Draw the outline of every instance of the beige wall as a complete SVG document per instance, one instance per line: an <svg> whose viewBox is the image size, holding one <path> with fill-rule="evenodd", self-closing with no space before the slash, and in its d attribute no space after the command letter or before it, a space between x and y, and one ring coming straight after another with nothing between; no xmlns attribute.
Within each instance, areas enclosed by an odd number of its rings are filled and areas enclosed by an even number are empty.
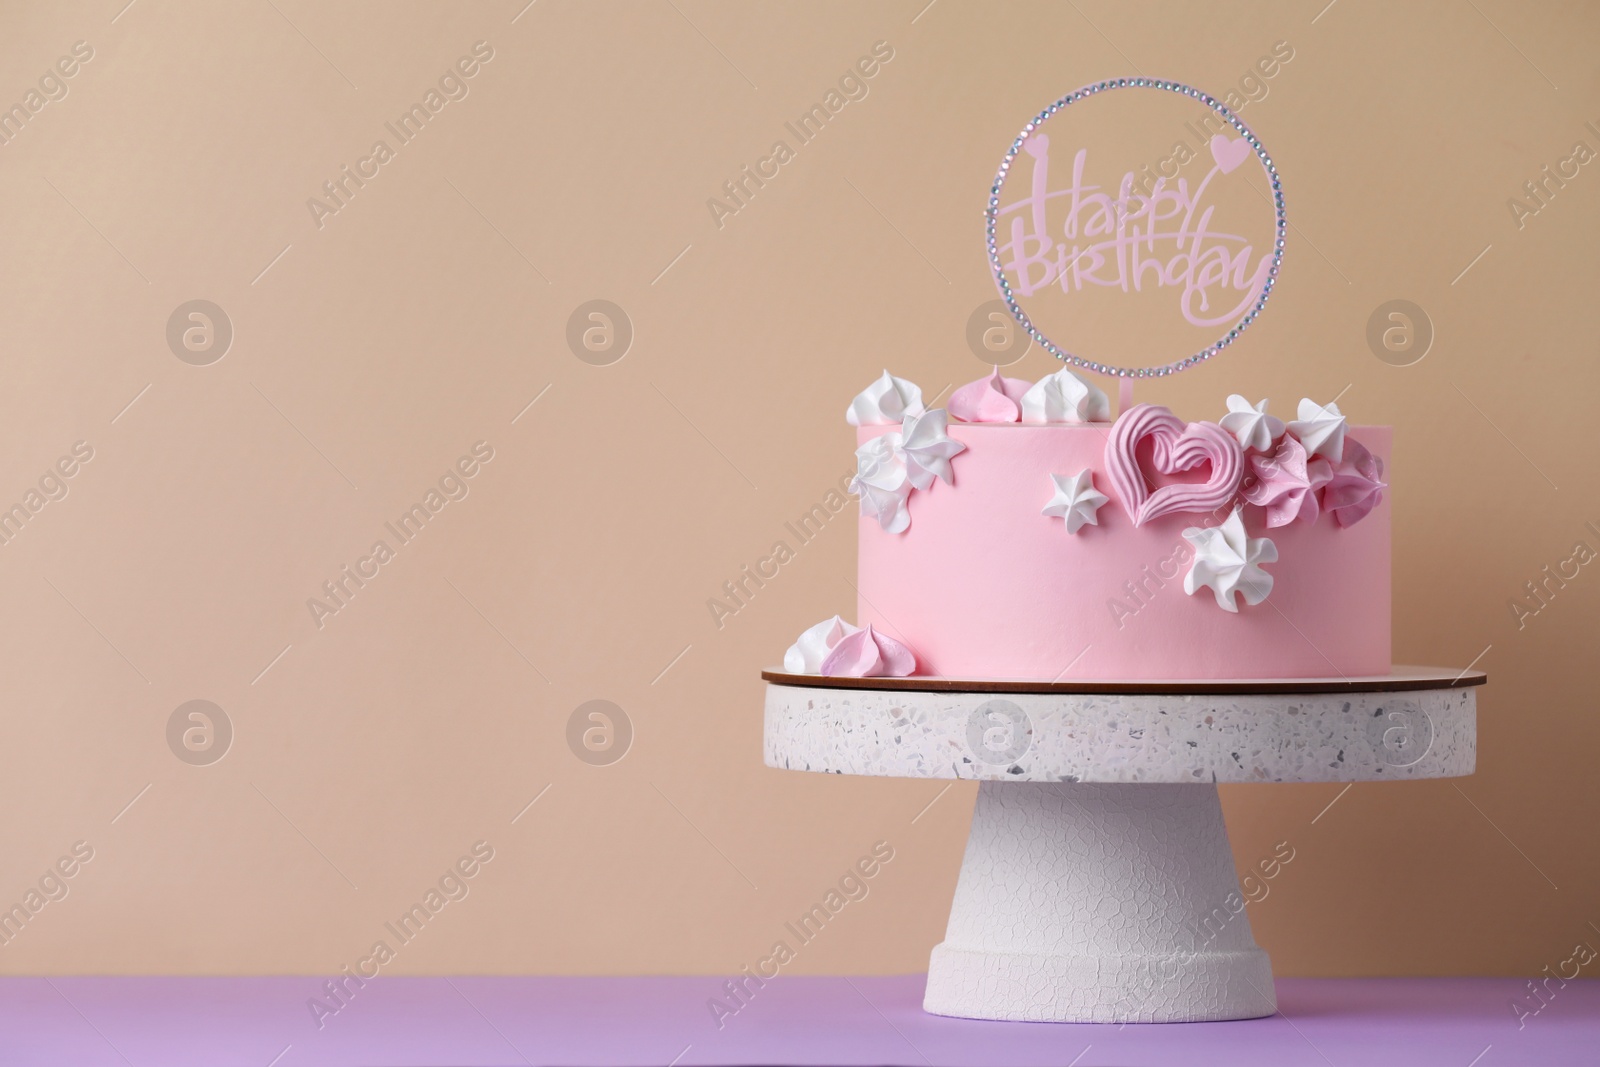
<svg viewBox="0 0 1600 1067"><path fill-rule="evenodd" d="M0 904L17 900L81 840L94 856L0 953L4 972L332 972L363 957L392 921L480 840L494 853L389 972L730 972L754 960L875 841L895 850L866 897L798 955L796 972L921 970L944 925L974 787L780 773L761 766L759 671L804 624L852 606L853 518L831 524L735 615L714 626L706 604L851 465L844 401L884 365L935 389L979 372L962 336L969 313L994 295L980 250L979 204L1001 150L1028 113L1078 83L1139 70L1223 91L1280 40L1295 54L1244 112L1281 164L1295 225L1284 281L1262 323L1220 361L1139 394L1199 418L1236 390L1288 400L1338 393L1355 419L1395 424L1395 655L1402 661L1485 666L1478 775L1456 782L1227 788L1224 799L1241 868L1290 841L1296 855L1249 914L1281 974L1533 972L1600 934L1594 657L1600 574L1587 567L1519 630L1507 602L1600 525L1593 440L1599 175L1587 166L1519 229L1506 200L1581 140L1598 149L1597 14L1583 5L1307 3L1205 5L794 4L496 2L483 5L98 3L10 8L0 42L0 101L18 100L80 40L94 55L0 152L4 229L0 501L19 501L77 441L94 453L0 553L0 661L7 695L0 772ZM879 40L894 48L870 89L720 228L705 203ZM306 204L478 40L494 50L456 99L319 228ZM1422 305L1438 335L1422 362L1395 368L1367 348L1368 315L1396 297ZM566 320L592 298L621 305L637 332L623 360L594 367L568 350ZM175 358L165 334L173 310L195 298L219 304L235 329L226 357L202 367ZM591 767L568 748L568 716L593 698L624 708L635 736L622 762ZM191 766L168 748L168 719L195 698L219 705L235 733L224 759ZM384 530L480 441L493 455L410 545ZM397 551L346 606L316 623L305 602L382 537ZM1038 377L1052 362L1035 351L1017 369Z"/></svg>

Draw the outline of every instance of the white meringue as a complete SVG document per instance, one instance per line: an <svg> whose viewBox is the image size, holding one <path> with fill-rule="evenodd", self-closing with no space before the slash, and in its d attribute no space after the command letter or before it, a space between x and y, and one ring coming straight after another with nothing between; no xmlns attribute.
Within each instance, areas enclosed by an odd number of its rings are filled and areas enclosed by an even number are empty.
<svg viewBox="0 0 1600 1067"><path fill-rule="evenodd" d="M1037 381L1021 397L1021 422L1030 424L1112 422L1110 402L1107 394L1069 369L1063 368Z"/></svg>
<svg viewBox="0 0 1600 1067"><path fill-rule="evenodd" d="M1275 441L1282 436L1286 429L1284 421L1267 414L1268 400L1264 399L1254 406L1242 395L1232 393L1227 399L1228 413L1220 419L1220 425L1233 434L1243 449L1270 452Z"/></svg>
<svg viewBox="0 0 1600 1067"><path fill-rule="evenodd" d="M886 369L880 378L855 397L847 410L846 421L853 426L900 424L905 418L922 415L925 410L920 387L910 381L894 377Z"/></svg>
<svg viewBox="0 0 1600 1067"><path fill-rule="evenodd" d="M948 415L945 409L936 409L917 415L906 415L901 432L903 457L909 481L915 488L923 490L930 488L937 477L949 484L953 484L949 459L965 450L967 446L947 436Z"/></svg>
<svg viewBox="0 0 1600 1067"><path fill-rule="evenodd" d="M849 492L860 496L862 516L877 517L885 532L898 533L908 529L910 522L907 500L912 490L901 434L897 432L888 432L873 438L856 450L858 470L848 487Z"/></svg>
<svg viewBox="0 0 1600 1067"><path fill-rule="evenodd" d="M1065 520L1067 534L1074 534L1084 525L1098 525L1097 510L1110 499L1094 488L1092 472L1086 468L1070 478L1050 473L1054 488L1054 494L1042 511L1044 516L1061 517Z"/></svg>
<svg viewBox="0 0 1600 1067"><path fill-rule="evenodd" d="M785 653L783 663L785 671L791 674L818 674L822 664L840 640L860 629L836 615L805 630Z"/></svg>
<svg viewBox="0 0 1600 1067"><path fill-rule="evenodd" d="M912 487L908 483L897 490L887 490L864 486L857 490L860 495L863 516L876 518L885 532L898 534L908 529L910 524L908 501Z"/></svg>
<svg viewBox="0 0 1600 1067"><path fill-rule="evenodd" d="M1183 535L1195 548L1195 558L1184 582L1185 594L1192 595L1203 587L1211 588L1219 606L1231 613L1239 611L1234 594L1242 594L1247 605L1256 605L1268 598L1274 579L1260 565L1276 561L1278 557L1274 543L1268 538L1248 538L1244 528L1241 509L1235 508L1226 521L1216 528L1189 527L1183 531Z"/></svg>
<svg viewBox="0 0 1600 1067"><path fill-rule="evenodd" d="M1324 456L1336 464L1342 460L1346 425L1346 420L1335 403L1320 405L1308 398L1303 398L1299 403L1297 420L1288 422L1285 428L1301 442L1309 456Z"/></svg>

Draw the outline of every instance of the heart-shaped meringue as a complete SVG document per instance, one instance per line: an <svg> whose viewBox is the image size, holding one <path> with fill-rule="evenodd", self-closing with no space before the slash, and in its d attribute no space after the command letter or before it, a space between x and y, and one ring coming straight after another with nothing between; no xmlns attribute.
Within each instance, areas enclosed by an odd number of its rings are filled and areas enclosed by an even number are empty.
<svg viewBox="0 0 1600 1067"><path fill-rule="evenodd" d="M1128 409L1116 420L1107 443L1105 457L1108 477L1124 508L1137 526L1172 513L1215 511L1232 501L1244 474L1243 452L1234 436L1216 424L1207 422L1186 423L1164 407L1140 403ZM1152 465L1157 473L1170 475L1192 470L1207 462L1210 466L1210 478L1202 483L1172 483L1153 489L1139 459L1138 448L1147 437L1152 441Z"/></svg>

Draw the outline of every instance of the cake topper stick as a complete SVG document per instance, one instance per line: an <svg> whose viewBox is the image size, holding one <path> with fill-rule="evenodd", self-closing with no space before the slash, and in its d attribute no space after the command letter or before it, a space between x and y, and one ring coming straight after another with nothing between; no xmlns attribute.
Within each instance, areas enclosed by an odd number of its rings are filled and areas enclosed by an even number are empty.
<svg viewBox="0 0 1600 1067"><path fill-rule="evenodd" d="M1118 398L1128 407L1132 378L1167 376L1202 362L1229 346L1261 313L1279 274L1286 233L1284 201L1277 169L1258 138L1222 101L1182 83L1141 77L1096 82L1058 99L1025 125L1006 153L990 190L985 212L987 254L1001 297L1024 330L1047 351L1067 364L1123 379ZM1190 352L1170 363L1123 367L1071 351L1045 334L1063 327L1085 332L1092 348ZM1112 92L1130 89L1158 90L1159 95ZM1266 190L1252 182L1257 162ZM1008 191L1013 168L1023 172Z"/></svg>

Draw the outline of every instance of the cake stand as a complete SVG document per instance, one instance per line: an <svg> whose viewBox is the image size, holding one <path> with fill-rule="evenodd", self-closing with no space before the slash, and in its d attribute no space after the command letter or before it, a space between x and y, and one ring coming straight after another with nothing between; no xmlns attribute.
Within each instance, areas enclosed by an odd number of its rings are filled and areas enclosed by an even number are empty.
<svg viewBox="0 0 1600 1067"><path fill-rule="evenodd" d="M1391 675L1355 678L1206 681L1033 683L922 678L850 679L766 672L764 760L771 767L843 774L980 781L977 800L944 941L932 951L924 1007L930 1014L1015 1021L1144 1022L1245 1019L1276 1011L1269 957L1253 941L1218 798L1218 782L1349 782L1453 777L1471 774L1475 764L1475 687L1487 680L1481 672L1398 666Z"/></svg>

